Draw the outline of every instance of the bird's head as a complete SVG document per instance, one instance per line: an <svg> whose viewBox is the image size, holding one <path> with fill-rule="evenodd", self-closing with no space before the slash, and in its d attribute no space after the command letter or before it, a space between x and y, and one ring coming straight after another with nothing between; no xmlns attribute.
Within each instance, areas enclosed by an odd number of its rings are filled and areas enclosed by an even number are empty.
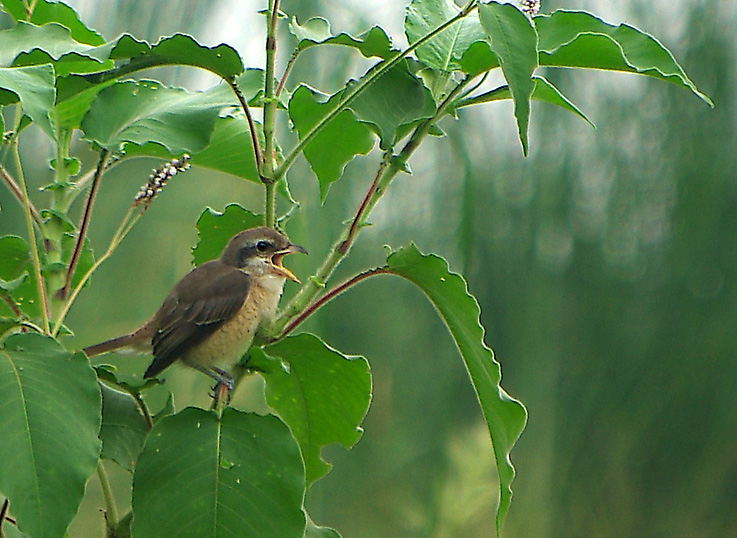
<svg viewBox="0 0 737 538"><path fill-rule="evenodd" d="M299 283L299 279L290 271L282 265L282 258L288 254L296 252L308 253L305 249L300 246L290 243L287 237L274 229L266 227L257 227L240 232L232 237L225 248L221 257L222 262L254 276L274 276L286 278Z"/></svg>

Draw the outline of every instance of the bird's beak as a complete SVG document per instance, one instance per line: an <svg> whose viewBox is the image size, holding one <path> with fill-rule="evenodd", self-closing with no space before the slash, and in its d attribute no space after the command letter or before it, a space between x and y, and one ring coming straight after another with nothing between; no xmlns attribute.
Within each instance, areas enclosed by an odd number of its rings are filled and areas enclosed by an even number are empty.
<svg viewBox="0 0 737 538"><path fill-rule="evenodd" d="M286 248L273 254L271 258L271 262L274 269L277 274L283 276L288 279L301 284L301 281L289 270L282 265L282 258L288 254L298 252L306 254L308 253L303 247L293 244L289 244Z"/></svg>

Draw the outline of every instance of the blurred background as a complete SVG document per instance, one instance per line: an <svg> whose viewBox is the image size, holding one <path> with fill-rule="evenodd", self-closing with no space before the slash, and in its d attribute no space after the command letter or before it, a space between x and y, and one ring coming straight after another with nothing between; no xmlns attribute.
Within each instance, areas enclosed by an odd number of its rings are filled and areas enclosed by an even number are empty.
<svg viewBox="0 0 737 538"><path fill-rule="evenodd" d="M487 342L502 365L504 388L528 407L529 423L511 456L517 469L514 499L505 528L505 537L737 537L737 172L737 43L737 4L730 0L571 0L564 2L543 1L543 13L559 8L589 10L611 23L627 22L654 35L671 50L692 79L717 105L713 110L684 89L642 77L595 72L543 71L598 127L594 130L572 114L537 103L533 104L530 157L522 158L510 104L502 103L466 111L441 125L449 136L427 141L410 162L414 175L397 177L335 280L384 261L383 245L400 246L414 240L422 251L444 255L455 271L464 273L481 307ZM350 537L491 537L497 488L489 441L473 391L449 336L424 297L401 280L383 276L362 284L329 305L300 329L315 332L343 353L366 355L373 369L374 395L363 438L350 452L334 447L325 452L335 469L308 492L307 506L314 520ZM233 201L260 212L263 194L254 184L196 169L173 180L81 297L69 319L77 348L132 330L156 309L172 284L189 269L197 216L208 206L220 211ZM186 0L165 2L68 0L87 24L111 40L124 31L152 42L177 32L189 33L205 44L229 43L237 48L249 66L263 66L262 2ZM378 153L350 164L321 208L317 184L305 162L299 160L288 179L301 208L286 229L312 255L288 261L300 277L313 271L373 178ZM319 14L331 20L334 32L359 33L374 24L383 25L401 47L404 1L282 1L282 10L303 20ZM91 224L92 246L102 252L154 160L123 163L104 178ZM287 87L301 80L330 93L371 64L349 50L306 52ZM207 380L182 368L168 373L178 406L207 404ZM91 479L85 503L70 530L71 537L98 536L101 523L98 483ZM0 233L23 233L21 213L6 191L0 190ZM191 69L148 74L193 90L217 82ZM46 161L36 159L25 173L38 188L51 180ZM237 396L240 406L260 408L258 380ZM25 141L26 163L48 145L30 131ZM147 359L103 358L139 374ZM127 475L111 466L124 506ZM79 141L78 154L92 166L97 160ZM284 124L279 141L287 147L292 140ZM289 54L285 45L278 52L282 67Z"/></svg>

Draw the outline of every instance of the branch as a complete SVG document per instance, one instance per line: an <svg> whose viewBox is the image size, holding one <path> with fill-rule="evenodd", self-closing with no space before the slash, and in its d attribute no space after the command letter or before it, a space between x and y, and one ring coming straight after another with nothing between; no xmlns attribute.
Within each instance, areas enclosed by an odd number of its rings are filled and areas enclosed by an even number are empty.
<svg viewBox="0 0 737 538"><path fill-rule="evenodd" d="M0 175L7 185L11 192L22 205L23 203L23 196L20 188L10 175L5 168L0 165ZM39 231L42 232L43 219L30 200L29 201L29 207L33 221Z"/></svg>
<svg viewBox="0 0 737 538"><path fill-rule="evenodd" d="M50 327L49 322L50 313L48 300L45 283L41 271L41 263L36 242L31 205L23 173L18 146L17 136L11 143L11 149L14 159L19 181L19 188L21 196L21 200L24 210L25 217L33 268L40 303L42 319L42 326L44 334L49 334Z"/></svg>
<svg viewBox="0 0 737 538"><path fill-rule="evenodd" d="M66 299L70 288L72 280L82 249L91 216L92 208L99 185L109 154L109 150L102 150L101 154L87 199L83 213L83 215L74 249L67 269L66 277L64 286L57 292L57 298L62 299Z"/></svg>
<svg viewBox="0 0 737 538"><path fill-rule="evenodd" d="M267 25L265 74L264 89L263 120L263 127L265 146L263 160L264 165L261 171L261 180L265 187L265 225L273 228L275 221L275 189L278 178L274 178L274 144L276 112L278 103L275 94L274 80L277 42L276 38L279 7L279 0L269 0L269 20Z"/></svg>
<svg viewBox="0 0 737 538"><path fill-rule="evenodd" d="M257 171L260 176L263 163L263 156L261 152L254 121L250 112L248 104L238 85L237 80L234 78L228 81L228 83L235 94L247 119L252 142L252 148L254 153L255 163Z"/></svg>
<svg viewBox="0 0 737 538"><path fill-rule="evenodd" d="M285 337L310 316L325 304L345 291L350 287L372 276L382 274L388 274L389 270L385 267L365 271L357 275L327 292L327 293L311 304L289 323L284 329L271 343L275 342Z"/></svg>

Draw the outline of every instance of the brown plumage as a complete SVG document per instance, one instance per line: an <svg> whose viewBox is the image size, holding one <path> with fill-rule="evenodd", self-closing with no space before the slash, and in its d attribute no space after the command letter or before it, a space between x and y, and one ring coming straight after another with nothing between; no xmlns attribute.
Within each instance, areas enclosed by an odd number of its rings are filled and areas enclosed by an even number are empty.
<svg viewBox="0 0 737 538"><path fill-rule="evenodd" d="M156 376L178 359L216 379L220 383L232 385L232 377L215 364L230 365L238 360L251 344L254 334L263 320L273 317L286 279L300 282L290 271L281 265L281 260L287 253L306 252L302 247L291 244L284 235L270 228L260 227L241 232L230 239L220 258L200 265L181 279L174 287L154 316L135 332L83 349L89 357L121 348L131 348L141 351L152 351L154 359L144 374L145 379Z"/></svg>

